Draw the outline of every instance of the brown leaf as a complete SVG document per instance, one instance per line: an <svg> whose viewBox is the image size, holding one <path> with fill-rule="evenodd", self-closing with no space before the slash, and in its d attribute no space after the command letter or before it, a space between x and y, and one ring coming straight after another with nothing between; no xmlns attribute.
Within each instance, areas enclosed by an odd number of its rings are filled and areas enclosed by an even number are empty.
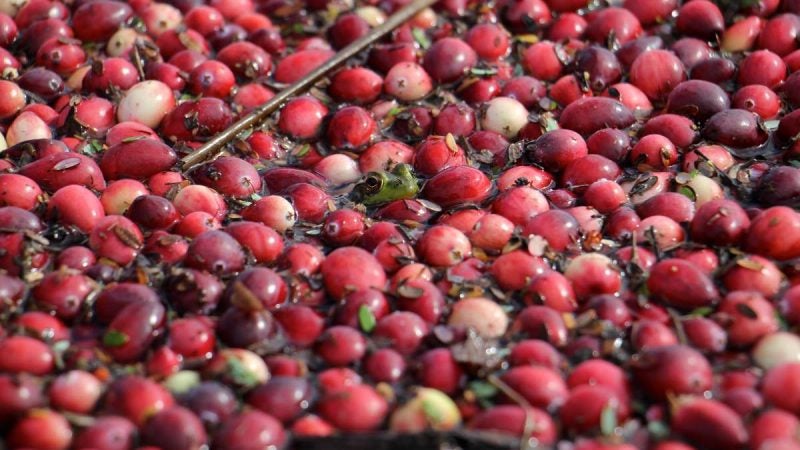
<svg viewBox="0 0 800 450"><path fill-rule="evenodd" d="M112 230L117 238L129 247L136 249L140 248L142 245L142 243L136 235L126 228L117 226L113 226Z"/></svg>
<svg viewBox="0 0 800 450"><path fill-rule="evenodd" d="M448 148L452 153L457 154L459 150L459 148L456 142L454 135L452 133L448 133L445 137L445 142Z"/></svg>
<svg viewBox="0 0 800 450"><path fill-rule="evenodd" d="M741 258L736 261L737 265L744 268L755 271L761 271L764 267L762 264L750 258Z"/></svg>
<svg viewBox="0 0 800 450"><path fill-rule="evenodd" d="M262 310L263 306L261 302L251 290L240 281L235 281L233 284L233 293L231 297L231 303L242 310L253 312Z"/></svg>

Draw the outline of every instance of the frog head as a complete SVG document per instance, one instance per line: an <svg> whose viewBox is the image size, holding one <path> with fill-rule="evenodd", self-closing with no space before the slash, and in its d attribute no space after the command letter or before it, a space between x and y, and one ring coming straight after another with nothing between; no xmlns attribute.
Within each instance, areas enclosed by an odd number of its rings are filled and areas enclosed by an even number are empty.
<svg viewBox="0 0 800 450"><path fill-rule="evenodd" d="M400 163L391 171L371 172L366 174L362 179L354 188L351 194L352 199L367 206L372 206L391 202L397 200L414 198L419 190L419 185L409 165Z"/></svg>

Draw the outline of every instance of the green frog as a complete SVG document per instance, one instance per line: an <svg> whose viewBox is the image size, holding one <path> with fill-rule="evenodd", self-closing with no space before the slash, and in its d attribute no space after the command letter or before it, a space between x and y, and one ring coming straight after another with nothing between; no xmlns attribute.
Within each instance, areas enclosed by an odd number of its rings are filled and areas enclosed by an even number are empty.
<svg viewBox="0 0 800 450"><path fill-rule="evenodd" d="M419 190L418 182L413 173L411 167L407 164L402 163L395 166L392 171L372 172L365 175L360 182L356 184L351 194L352 199L367 206L373 206L388 203L397 200L414 198Z"/></svg>

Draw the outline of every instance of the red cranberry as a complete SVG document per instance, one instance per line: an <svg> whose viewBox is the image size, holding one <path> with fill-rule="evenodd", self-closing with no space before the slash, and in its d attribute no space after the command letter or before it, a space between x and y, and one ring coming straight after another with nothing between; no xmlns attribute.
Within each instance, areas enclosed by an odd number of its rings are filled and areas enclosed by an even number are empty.
<svg viewBox="0 0 800 450"><path fill-rule="evenodd" d="M31 411L24 417L17 421L8 433L7 438L8 445L14 448L41 448L64 449L69 448L73 438L73 434L70 424L65 417L58 413L48 409L37 409Z"/></svg>
<svg viewBox="0 0 800 450"><path fill-rule="evenodd" d="M132 14L132 9L128 4L110 0L99 0L101 1L84 3L76 9L72 16L73 27L76 32L76 37L81 40L86 41L107 41L117 30Z"/></svg>
<svg viewBox="0 0 800 450"><path fill-rule="evenodd" d="M708 360L695 350L682 345L674 345L672 346L658 347L644 350L633 363L633 372L638 385L642 387L649 396L658 399L664 399L667 393L678 394L701 394L711 387L711 378L712 372Z"/></svg>
<svg viewBox="0 0 800 450"><path fill-rule="evenodd" d="M386 348L375 351L367 357L364 363L364 368L369 376L376 381L392 383L396 382L402 378L406 369L406 364L403 356L394 350Z"/></svg>
<svg viewBox="0 0 800 450"><path fill-rule="evenodd" d="M687 3L678 10L678 18L676 22L676 27L679 32L683 34L707 40L713 39L724 30L725 26L723 15L717 6L713 3L707 0L702 0L698 3L694 4Z"/></svg>
<svg viewBox="0 0 800 450"><path fill-rule="evenodd" d="M281 448L285 443L287 438L283 427L280 422L270 415L257 410L248 410L233 416L224 421L214 434L213 442L215 447L228 448L239 448L252 446Z"/></svg>

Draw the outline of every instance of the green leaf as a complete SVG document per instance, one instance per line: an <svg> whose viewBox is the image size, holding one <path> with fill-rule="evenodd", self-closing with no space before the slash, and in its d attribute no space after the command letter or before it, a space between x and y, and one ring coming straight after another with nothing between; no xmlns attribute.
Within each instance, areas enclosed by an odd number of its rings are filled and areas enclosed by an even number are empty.
<svg viewBox="0 0 800 450"><path fill-rule="evenodd" d="M700 307L695 309L690 312L690 315L694 316L705 317L709 315L713 312L713 308L711 307L705 306L707 307Z"/></svg>
<svg viewBox="0 0 800 450"><path fill-rule="evenodd" d="M607 404L602 410L600 419L601 423L600 422L601 433L605 436L610 436L614 434L617 427L617 416L616 407L611 404Z"/></svg>
<svg viewBox="0 0 800 450"><path fill-rule="evenodd" d="M476 398L481 399L488 399L494 397L498 392L498 388L492 384L487 382L481 381L475 381L469 384L469 390L472 391Z"/></svg>
<svg viewBox="0 0 800 450"><path fill-rule="evenodd" d="M137 136L130 136L125 138L120 142L125 143L130 143L149 138L149 136L143 135L139 135Z"/></svg>
<svg viewBox="0 0 800 450"><path fill-rule="evenodd" d="M102 153L104 149L103 142L96 140L88 140L87 143L88 145L82 147L82 151L86 154L97 154Z"/></svg>
<svg viewBox="0 0 800 450"><path fill-rule="evenodd" d="M295 152L294 155L299 158L301 158L307 155L310 151L310 145L308 144L304 144L298 148Z"/></svg>
<svg viewBox="0 0 800 450"><path fill-rule="evenodd" d="M256 201L260 200L262 197L260 194L256 193L252 193L250 197L251 200Z"/></svg>
<svg viewBox="0 0 800 450"><path fill-rule="evenodd" d="M360 326L364 332L369 333L375 328L376 324L376 319L372 311L365 305L361 305L358 311L358 318Z"/></svg>
<svg viewBox="0 0 800 450"><path fill-rule="evenodd" d="M107 331L103 337L103 345L107 347L119 347L126 344L129 340L129 336L122 332L115 330L111 329Z"/></svg>
<svg viewBox="0 0 800 450"><path fill-rule="evenodd" d="M685 196L691 200L696 202L697 197L695 191L690 186L684 185L682 185L677 188L677 192Z"/></svg>
<svg viewBox="0 0 800 450"><path fill-rule="evenodd" d="M394 107L390 109L387 114L388 117L393 117L399 114L404 111L404 108L400 107Z"/></svg>
<svg viewBox="0 0 800 450"><path fill-rule="evenodd" d="M473 67L470 71L471 74L476 76L481 77L491 76L497 74L497 70L493 68Z"/></svg>
<svg viewBox="0 0 800 450"><path fill-rule="evenodd" d="M541 121L541 125L546 133L560 128L557 121L551 114L547 114L542 116Z"/></svg>
<svg viewBox="0 0 800 450"><path fill-rule="evenodd" d="M418 44L424 49L428 49L431 45L430 41L423 30L419 28L415 27L411 31L413 37Z"/></svg>

